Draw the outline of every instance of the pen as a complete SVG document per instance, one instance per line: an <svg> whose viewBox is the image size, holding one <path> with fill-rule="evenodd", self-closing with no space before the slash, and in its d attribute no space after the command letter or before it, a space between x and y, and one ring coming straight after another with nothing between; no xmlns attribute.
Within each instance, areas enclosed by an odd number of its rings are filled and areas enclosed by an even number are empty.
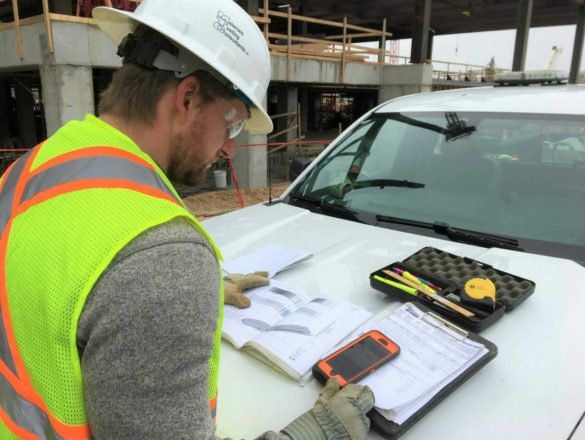
<svg viewBox="0 0 585 440"><path fill-rule="evenodd" d="M472 317L476 314L443 297L435 293L431 293L412 281L396 273L389 270L382 270L383 273L393 278L401 283L413 288L415 288L418 292L422 293L452 310L457 312L466 317Z"/></svg>

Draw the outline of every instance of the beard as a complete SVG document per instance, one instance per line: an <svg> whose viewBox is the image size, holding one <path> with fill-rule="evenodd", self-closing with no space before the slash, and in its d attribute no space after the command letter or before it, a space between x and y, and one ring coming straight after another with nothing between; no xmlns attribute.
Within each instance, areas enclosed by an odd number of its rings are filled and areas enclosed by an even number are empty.
<svg viewBox="0 0 585 440"><path fill-rule="evenodd" d="M184 134L178 134L171 141L171 149L169 162L167 172L167 176L171 181L182 184L192 186L196 186L200 185L206 181L207 173L207 164L199 157L196 142L188 142ZM194 133L189 133L189 139L197 139Z"/></svg>

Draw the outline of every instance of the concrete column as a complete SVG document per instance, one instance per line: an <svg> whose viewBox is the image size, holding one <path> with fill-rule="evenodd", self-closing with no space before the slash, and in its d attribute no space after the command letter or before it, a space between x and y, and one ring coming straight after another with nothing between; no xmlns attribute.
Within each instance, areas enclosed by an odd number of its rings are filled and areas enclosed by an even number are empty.
<svg viewBox="0 0 585 440"><path fill-rule="evenodd" d="M34 115L34 98L31 93L31 83L30 79L24 78L20 78L15 83L16 113L17 113L18 129L19 137L23 148L29 148L34 146L37 142L37 138Z"/></svg>
<svg viewBox="0 0 585 440"><path fill-rule="evenodd" d="M519 0L518 19L517 24L515 44L512 71L519 71L524 70L528 39L533 7L533 0Z"/></svg>
<svg viewBox="0 0 585 440"><path fill-rule="evenodd" d="M276 114L282 114L288 112L288 90L286 85L277 88L277 102L276 106L277 110ZM274 119L274 133L280 132L286 128L287 122L285 117ZM277 137L274 141L283 141L283 135Z"/></svg>
<svg viewBox="0 0 585 440"><path fill-rule="evenodd" d="M581 5L577 7L579 8L577 24L575 33L575 37L572 56L570 72L569 79L569 83L574 84L576 83L578 78L581 62L585 32L585 5Z"/></svg>
<svg viewBox="0 0 585 440"><path fill-rule="evenodd" d="M233 163L237 176L240 188L262 188L267 186L267 150L266 146L255 146L253 147L240 147L236 148L236 154ZM244 130L235 140L236 145L257 144L267 144L267 135L251 134ZM266 97L263 104L266 108Z"/></svg>
<svg viewBox="0 0 585 440"><path fill-rule="evenodd" d="M297 87L287 87L286 92L286 113L296 113L297 109L299 90ZM298 133L296 129L289 131L286 135L286 141L292 141L296 139ZM296 123L296 118L289 117L287 118L286 127L292 126L295 121ZM297 145L290 145L287 147L287 151L292 152L296 151Z"/></svg>
<svg viewBox="0 0 585 440"><path fill-rule="evenodd" d="M426 62L429 50L428 49L430 28L431 8L431 0L415 0L415 7L411 53L411 63L416 64Z"/></svg>
<svg viewBox="0 0 585 440"><path fill-rule="evenodd" d="M291 113L297 111L298 95L299 89L296 87L289 87L285 86L278 89L277 114ZM284 117L276 119L274 133L288 129L291 124L291 117ZM290 141L296 138L297 132L292 130L273 140L279 142ZM288 146L286 151L294 151L295 146Z"/></svg>
<svg viewBox="0 0 585 440"><path fill-rule="evenodd" d="M434 36L434 31L430 31L428 35L427 55L427 59L429 60L433 60L432 59Z"/></svg>
<svg viewBox="0 0 585 440"><path fill-rule="evenodd" d="M299 99L301 107L301 126L302 134L306 134L308 132L309 112L309 90L306 88L302 88L299 93Z"/></svg>
<svg viewBox="0 0 585 440"><path fill-rule="evenodd" d="M255 146L253 147L240 147L236 148L236 155L233 161L237 176L240 188L262 188L267 186L267 150L266 146ZM236 139L236 144L267 144L267 136L263 135L251 134L244 131Z"/></svg>
<svg viewBox="0 0 585 440"><path fill-rule="evenodd" d="M6 140L10 137L10 133L8 115L8 105L5 104L8 102L7 89L7 81L0 79L0 102L4 104L0 106L0 148L4 148Z"/></svg>
<svg viewBox="0 0 585 440"><path fill-rule="evenodd" d="M92 67L63 65L41 65L40 70L44 108L46 118L47 136L51 136L58 128L68 121L74 119L80 120L88 113L95 114L92 74Z"/></svg>
<svg viewBox="0 0 585 440"><path fill-rule="evenodd" d="M428 92L432 91L432 64L411 64L409 65L388 65L384 67L382 75L382 82L378 94L378 102L381 103L400 96L422 92Z"/></svg>

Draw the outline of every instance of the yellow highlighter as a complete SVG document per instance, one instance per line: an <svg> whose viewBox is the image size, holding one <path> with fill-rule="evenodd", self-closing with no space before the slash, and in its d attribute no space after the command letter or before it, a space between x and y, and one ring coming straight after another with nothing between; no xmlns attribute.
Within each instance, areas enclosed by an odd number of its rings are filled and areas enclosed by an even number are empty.
<svg viewBox="0 0 585 440"><path fill-rule="evenodd" d="M417 295L417 291L415 288L409 287L403 284L398 283L379 276L375 274L373 278L383 283L391 286L415 296Z"/></svg>

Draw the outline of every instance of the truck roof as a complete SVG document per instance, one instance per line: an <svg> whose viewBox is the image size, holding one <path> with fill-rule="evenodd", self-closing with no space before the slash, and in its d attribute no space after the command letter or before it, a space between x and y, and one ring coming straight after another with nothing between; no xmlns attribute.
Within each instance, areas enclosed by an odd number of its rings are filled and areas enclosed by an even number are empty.
<svg viewBox="0 0 585 440"><path fill-rule="evenodd" d="M377 111L381 113L400 112L431 112L435 111L444 112L448 111L522 113L581 115L585 115L585 84L581 85L561 85L497 86L457 89L403 96L390 101L380 107Z"/></svg>

